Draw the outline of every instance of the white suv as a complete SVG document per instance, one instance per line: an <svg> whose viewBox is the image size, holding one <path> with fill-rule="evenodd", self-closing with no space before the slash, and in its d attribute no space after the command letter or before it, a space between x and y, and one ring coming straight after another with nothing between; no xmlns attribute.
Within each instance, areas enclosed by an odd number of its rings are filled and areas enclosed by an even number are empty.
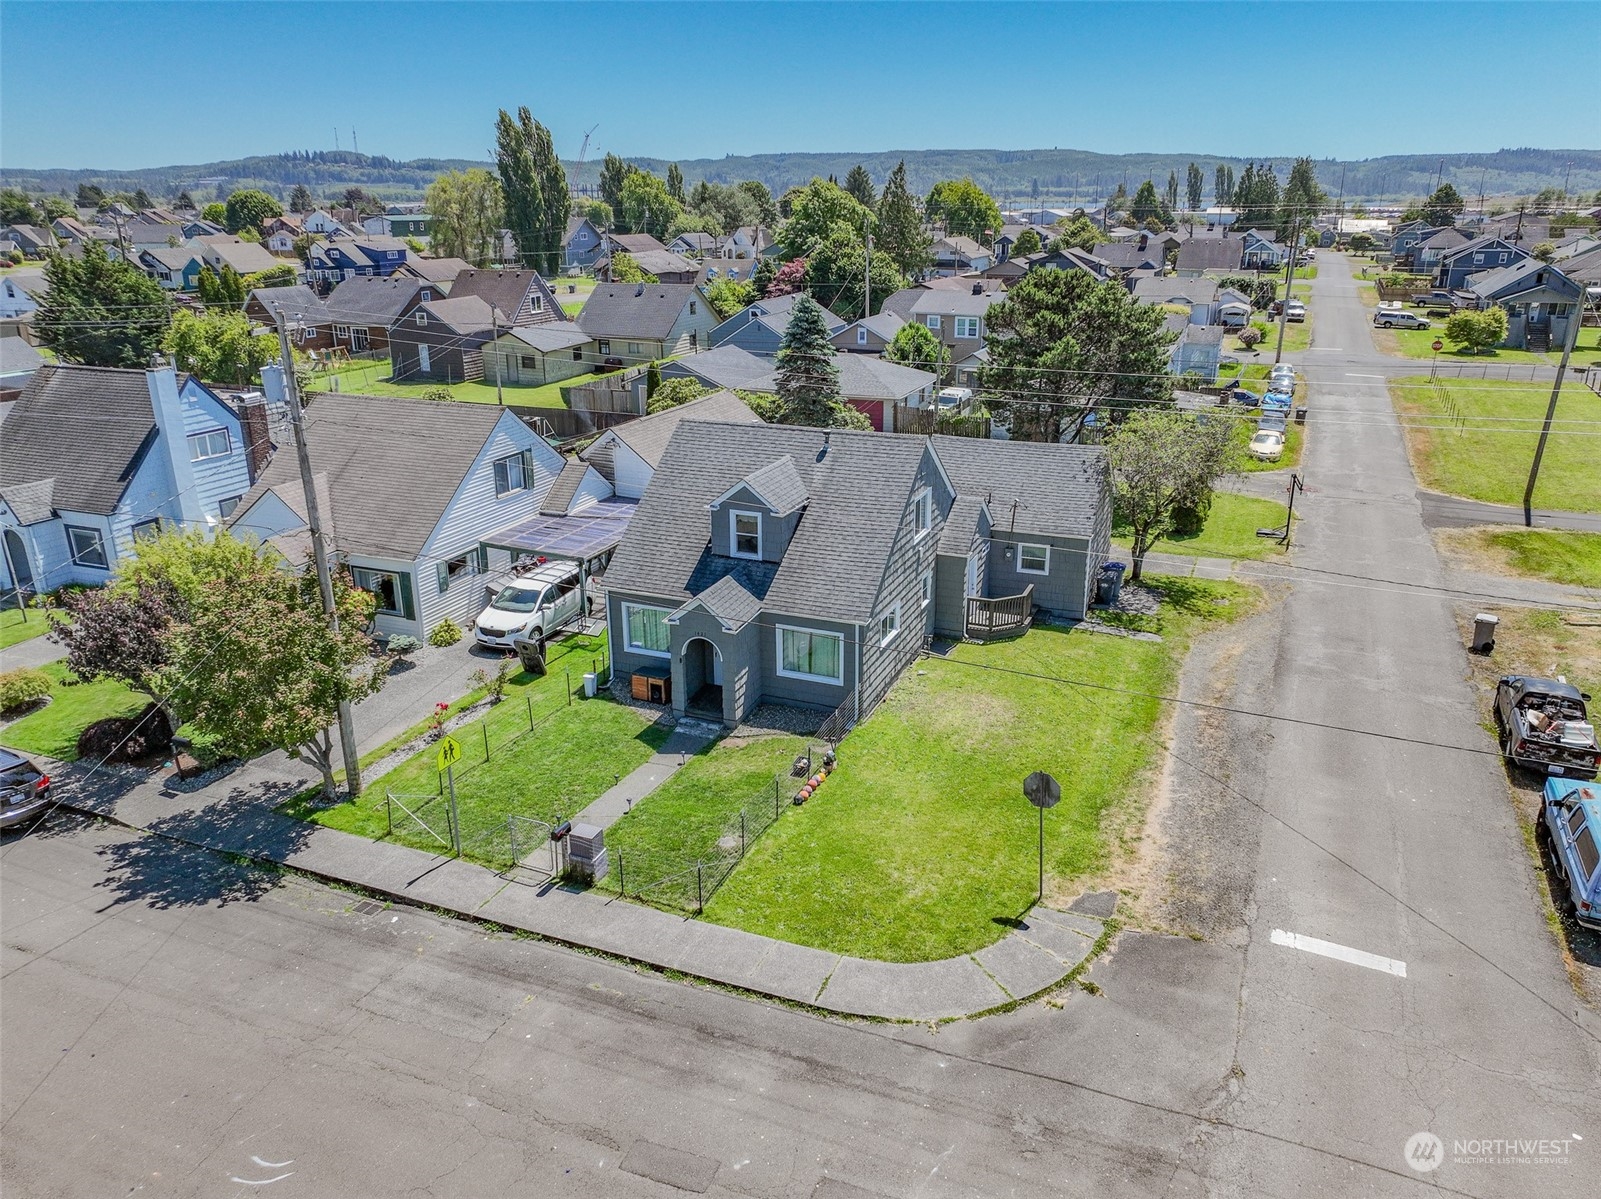
<svg viewBox="0 0 1601 1199"><path fill-rule="evenodd" d="M512 649L520 639L540 641L581 614L582 593L579 563L570 561L549 563L518 575L499 591L475 621L475 638L478 644L496 649Z"/></svg>

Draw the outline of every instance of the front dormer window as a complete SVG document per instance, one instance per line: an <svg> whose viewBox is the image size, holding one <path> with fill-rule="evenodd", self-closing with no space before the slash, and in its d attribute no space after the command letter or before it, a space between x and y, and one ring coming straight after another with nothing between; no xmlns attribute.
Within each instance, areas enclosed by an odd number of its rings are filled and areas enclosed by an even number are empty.
<svg viewBox="0 0 1601 1199"><path fill-rule="evenodd" d="M759 514L735 511L730 513L731 528L730 547L731 555L735 557L759 559L761 555L761 519Z"/></svg>
<svg viewBox="0 0 1601 1199"><path fill-rule="evenodd" d="M425 327L427 324L427 314L419 308L415 315L415 322L418 327Z"/></svg>

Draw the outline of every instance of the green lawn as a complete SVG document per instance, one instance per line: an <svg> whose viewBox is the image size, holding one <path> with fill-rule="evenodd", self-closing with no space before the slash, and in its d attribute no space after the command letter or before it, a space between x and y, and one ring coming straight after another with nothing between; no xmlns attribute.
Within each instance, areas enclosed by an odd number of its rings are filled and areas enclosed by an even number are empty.
<svg viewBox="0 0 1601 1199"><path fill-rule="evenodd" d="M331 389L333 379L337 377L340 391L375 395L421 398L424 392L444 385L432 382L393 383L389 381L390 366L387 361L371 362L358 361L337 370L313 372L311 388L318 391ZM560 408L567 407L566 390L577 384L593 382L605 376L583 375L560 382L536 386L502 385L501 394L508 405ZM497 391L492 376L488 381L456 383L448 387L452 398L459 401L493 404L497 402Z"/></svg>
<svg viewBox="0 0 1601 1199"><path fill-rule="evenodd" d="M1462 546L1476 559L1501 572L1587 588L1601 588L1601 534L1551 530L1517 529L1478 529L1445 531L1443 536L1447 543Z"/></svg>
<svg viewBox="0 0 1601 1199"><path fill-rule="evenodd" d="M701 752L607 831L607 848L622 862L624 882L630 894L719 854L719 841L728 825L737 823L741 808L760 803L763 809L761 826L753 819L748 830L753 834L766 823L774 798L774 777L787 772L796 755L807 751L805 738L780 735L751 738L724 738ZM646 893L646 899L692 907L694 900L694 881L690 877L681 884ZM779 796L783 815L787 818L796 783L784 786ZM619 879L615 870L602 885L616 888ZM813 743L815 757L822 754L822 743Z"/></svg>
<svg viewBox="0 0 1601 1199"><path fill-rule="evenodd" d="M1261 357L1270 362L1278 344L1278 321L1272 318L1260 317L1268 326L1268 335L1256 346L1256 355L1241 345L1236 332L1229 332L1225 337L1224 354L1248 358ZM1284 352L1289 353L1305 351L1310 347L1314 317L1310 309L1304 322L1285 322Z"/></svg>
<svg viewBox="0 0 1601 1199"><path fill-rule="evenodd" d="M1191 633L1206 621L1226 619L1248 607L1248 592L1235 586L1186 580L1154 580L1179 606L1159 619L1163 642L1037 627L1016 641L956 647L949 658L920 661L903 675L878 710L842 742L839 767L807 805L787 812L755 845L707 907L706 919L828 951L898 962L936 960L978 949L999 939L1036 899L1038 814L1021 795L1022 779L1033 770L1049 770L1062 784L1062 802L1045 814L1047 894L1062 902L1119 859L1123 832L1140 827L1144 790L1137 778L1157 753L1149 734L1162 714L1157 699L1077 687L1030 674L1103 682L1154 695L1173 688Z"/></svg>
<svg viewBox="0 0 1601 1199"><path fill-rule="evenodd" d="M1389 387L1395 407L1404 419L1408 450L1418 482L1426 488L1491 503L1520 505L1549 397L1549 383L1455 379L1438 383L1447 401L1437 400L1435 385L1425 375L1390 380ZM1578 383L1565 385L1533 500L1537 508L1601 513L1601 491L1594 438L1587 433L1601 421L1601 397ZM1464 421L1460 430L1454 423L1452 405Z"/></svg>
<svg viewBox="0 0 1601 1199"><path fill-rule="evenodd" d="M666 734L649 711L615 703L605 697L567 701L568 681L577 690L593 659L605 660L605 638L573 637L555 646L543 678L520 672L513 675L504 700L477 719L450 734L461 744L463 756L454 771L465 856L496 866L508 863L507 816L514 814L545 820L568 818L649 758ZM445 831L444 777L436 769L437 746L431 744L381 777L369 780L357 801L324 808L299 800L285 809L300 818L377 839L389 836L385 797L391 789L414 811L422 804L428 824ZM424 849L442 848L424 829L397 819L392 839ZM490 757L484 759L486 730ZM530 705L536 728L530 733Z"/></svg>
<svg viewBox="0 0 1601 1199"><path fill-rule="evenodd" d="M24 613L22 609L8 608L0 611L0 649L5 649L43 635L57 622L64 619L64 614L58 609L41 610L33 607Z"/></svg>
<svg viewBox="0 0 1601 1199"><path fill-rule="evenodd" d="M1160 539L1151 549L1156 552L1203 557L1261 559L1283 552L1278 542L1256 536L1256 528L1281 527L1285 524L1286 506L1278 502L1219 491L1214 494L1212 507L1201 532L1193 536L1180 536ZM1126 548L1131 544L1125 526L1114 526L1114 542Z"/></svg>
<svg viewBox="0 0 1601 1199"><path fill-rule="evenodd" d="M1428 360L1433 358L1432 342L1437 338L1444 340L1446 348L1441 351L1438 359L1440 363L1557 365L1561 357L1561 347L1556 347L1552 352L1544 354L1505 348L1476 353L1460 349L1443 336L1444 321L1436 319L1431 330L1412 329L1379 331L1393 335L1400 356ZM1601 361L1601 329L1586 327L1581 330L1579 341L1570 359L1570 367L1580 367Z"/></svg>
<svg viewBox="0 0 1601 1199"><path fill-rule="evenodd" d="M77 760L77 739L86 727L104 718L135 715L149 703L147 698L132 691L120 683L107 681L83 684L59 661L40 668L53 679L52 700L48 705L0 730L0 742L16 749L68 761Z"/></svg>

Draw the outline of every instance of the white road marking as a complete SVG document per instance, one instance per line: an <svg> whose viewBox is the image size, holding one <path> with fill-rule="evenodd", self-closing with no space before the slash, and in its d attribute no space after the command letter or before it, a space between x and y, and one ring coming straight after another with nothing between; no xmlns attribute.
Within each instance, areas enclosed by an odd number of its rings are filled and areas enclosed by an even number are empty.
<svg viewBox="0 0 1601 1199"><path fill-rule="evenodd" d="M250 1160L257 1165L267 1168L280 1169L285 1167L293 1163L294 1159L282 1162L271 1162L264 1160L258 1156L253 1155Z"/></svg>
<svg viewBox="0 0 1601 1199"><path fill-rule="evenodd" d="M1350 372L1346 372L1346 377L1362 378L1367 379L1384 379L1386 376L1373 374L1362 374Z"/></svg>
<svg viewBox="0 0 1601 1199"><path fill-rule="evenodd" d="M295 1172L291 1171L276 1177L262 1180L248 1180L235 1176L231 1176L230 1181L248 1186L265 1186L282 1180L293 1175Z"/></svg>
<svg viewBox="0 0 1601 1199"><path fill-rule="evenodd" d="M1271 934L1272 943L1327 957L1401 977L1407 977L1406 963L1364 951L1295 933L1274 929Z"/></svg>

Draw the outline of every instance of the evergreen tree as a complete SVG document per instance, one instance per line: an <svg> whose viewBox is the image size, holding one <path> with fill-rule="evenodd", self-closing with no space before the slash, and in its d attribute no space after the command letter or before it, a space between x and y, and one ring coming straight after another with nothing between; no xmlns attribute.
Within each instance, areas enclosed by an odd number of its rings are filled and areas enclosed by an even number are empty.
<svg viewBox="0 0 1601 1199"><path fill-rule="evenodd" d="M872 209L876 207L877 199L875 188L870 175L863 165L857 164L848 172L843 189L865 207Z"/></svg>
<svg viewBox="0 0 1601 1199"><path fill-rule="evenodd" d="M1453 185L1445 182L1425 202L1421 209L1421 218L1436 226L1450 226L1465 208L1465 203Z"/></svg>
<svg viewBox="0 0 1601 1199"><path fill-rule="evenodd" d="M1276 227L1279 214L1280 190L1276 175L1271 163L1247 163L1237 182L1234 193L1234 206L1239 209L1238 228L1263 228Z"/></svg>
<svg viewBox="0 0 1601 1199"><path fill-rule="evenodd" d="M608 153L603 161L600 171L598 187L601 199L608 204L614 213L620 210L623 187L629 174L635 169L615 154Z"/></svg>
<svg viewBox="0 0 1601 1199"><path fill-rule="evenodd" d="M684 182L680 166L675 162L669 165L666 175L666 188L669 195L681 208L685 203Z"/></svg>
<svg viewBox="0 0 1601 1199"><path fill-rule="evenodd" d="M1188 164L1186 186L1188 207L1192 211L1198 211L1203 206L1204 192L1204 174L1197 164L1193 163Z"/></svg>
<svg viewBox="0 0 1601 1199"><path fill-rule="evenodd" d="M878 204L875 249L890 259L901 274L913 280L918 279L931 262L930 250L931 240L924 230L917 206L907 187L905 163L903 159L890 174Z"/></svg>
<svg viewBox="0 0 1601 1199"><path fill-rule="evenodd" d="M289 208L292 213L308 213L313 211L315 206L311 191L303 184L296 184L291 193Z"/></svg>
<svg viewBox="0 0 1601 1199"><path fill-rule="evenodd" d="M121 260L112 260L101 242L92 239L84 244L81 258L53 255L44 269L48 290L34 320L40 342L66 361L106 367L147 367L159 350L170 321L169 299L158 283L142 271Z"/></svg>
<svg viewBox="0 0 1601 1199"><path fill-rule="evenodd" d="M834 409L840 404L839 378L827 325L821 307L806 294L796 301L779 350L775 386L782 408L782 423L826 427L833 424Z"/></svg>
<svg viewBox="0 0 1601 1199"><path fill-rule="evenodd" d="M1300 157L1295 162L1283 191L1277 229L1280 241L1289 239L1298 220L1301 230L1308 228L1320 209L1327 205L1327 195L1318 183L1313 160L1309 157Z"/></svg>
<svg viewBox="0 0 1601 1199"><path fill-rule="evenodd" d="M1139 185L1129 209L1129 214L1136 226L1143 228L1148 221L1155 219L1160 215L1160 204L1153 181L1148 179Z"/></svg>

